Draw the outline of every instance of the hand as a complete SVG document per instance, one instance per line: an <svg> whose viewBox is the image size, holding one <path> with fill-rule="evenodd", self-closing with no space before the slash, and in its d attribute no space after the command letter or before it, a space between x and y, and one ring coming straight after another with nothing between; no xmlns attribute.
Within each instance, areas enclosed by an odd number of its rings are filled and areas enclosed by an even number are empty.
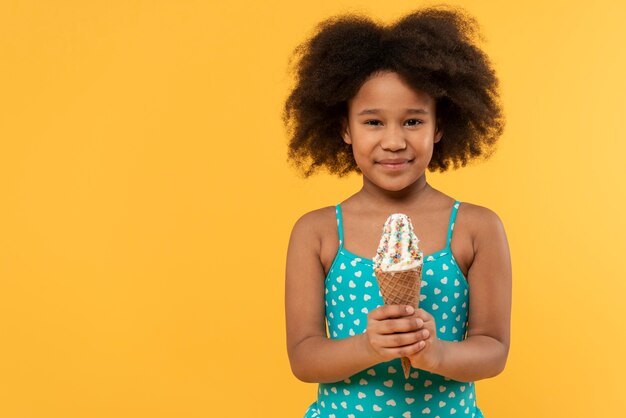
<svg viewBox="0 0 626 418"><path fill-rule="evenodd" d="M373 310L368 313L368 321L365 336L368 351L380 362L387 361L401 357L408 357L417 353L425 347L424 339L428 337L428 333L423 330L424 320L415 316L415 310L412 306L404 305L383 305Z"/></svg>
<svg viewBox="0 0 626 418"><path fill-rule="evenodd" d="M437 338L435 318L429 313L422 308L416 310L414 317L423 321L423 329L425 346L417 352L407 355L407 356L411 362L412 367L430 371L436 370L442 360L443 355L444 345L441 340Z"/></svg>

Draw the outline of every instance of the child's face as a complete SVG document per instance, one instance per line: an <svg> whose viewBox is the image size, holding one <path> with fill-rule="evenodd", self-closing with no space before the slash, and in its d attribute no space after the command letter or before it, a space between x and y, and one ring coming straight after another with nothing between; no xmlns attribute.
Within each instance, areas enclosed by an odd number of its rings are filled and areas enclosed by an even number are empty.
<svg viewBox="0 0 626 418"><path fill-rule="evenodd" d="M395 191L401 190L415 183L424 173L432 157L434 143L441 139L443 132L436 127L436 111L435 100L424 92L413 90L396 72L385 72L376 75L367 80L348 104L348 123L343 134L344 143L352 144L353 155L365 178L383 189Z"/></svg>

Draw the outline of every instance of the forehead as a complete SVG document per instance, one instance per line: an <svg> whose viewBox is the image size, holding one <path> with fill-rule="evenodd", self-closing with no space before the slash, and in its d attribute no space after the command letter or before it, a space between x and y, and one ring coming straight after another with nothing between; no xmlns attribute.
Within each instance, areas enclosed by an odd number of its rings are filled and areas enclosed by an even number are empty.
<svg viewBox="0 0 626 418"><path fill-rule="evenodd" d="M399 109L405 109L409 107L422 107L430 110L435 104L434 98L425 92L411 87L398 73L387 71L386 72L376 73L371 76L365 81L356 94L349 102L350 107L357 111L361 108L374 107L391 111Z"/></svg>

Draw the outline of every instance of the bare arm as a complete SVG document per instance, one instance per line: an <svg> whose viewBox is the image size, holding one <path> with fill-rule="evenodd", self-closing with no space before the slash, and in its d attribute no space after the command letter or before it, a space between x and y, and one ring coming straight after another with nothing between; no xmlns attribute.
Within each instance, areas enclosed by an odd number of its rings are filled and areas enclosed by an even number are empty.
<svg viewBox="0 0 626 418"><path fill-rule="evenodd" d="M318 234L318 227L321 217L319 213L312 212L300 218L293 228L288 249L286 272L285 303L286 309L287 347L292 371L297 378L306 382L336 382L347 378L356 373L381 362L417 352L424 346L419 344L424 337L419 330L424 324L412 317L413 311L406 311L404 306L397 305L381 307L371 311L368 315L367 332L343 339L327 339L325 323L324 284L325 275L320 259L321 240Z"/></svg>
<svg viewBox="0 0 626 418"><path fill-rule="evenodd" d="M475 241L475 256L468 273L468 280L470 287L469 322L466 340L458 342L443 341L436 338L436 327L433 317L425 312L417 312L425 318L426 327L435 338L427 341L427 347L412 359L414 365L458 381L474 381L495 376L504 370L509 349L510 337L511 297L512 275L509 249L503 225L495 213L480 207L480 216L475 218L476 236Z"/></svg>
<svg viewBox="0 0 626 418"><path fill-rule="evenodd" d="M287 338L287 347L292 371L298 379L308 382L331 382L341 380L348 376L372 365L374 361L366 349L362 336L358 336L337 340L329 340L326 336L324 294L324 270L320 260L321 241L316 226L319 216L312 213L304 216L297 221L291 233L287 256L285 294Z"/></svg>

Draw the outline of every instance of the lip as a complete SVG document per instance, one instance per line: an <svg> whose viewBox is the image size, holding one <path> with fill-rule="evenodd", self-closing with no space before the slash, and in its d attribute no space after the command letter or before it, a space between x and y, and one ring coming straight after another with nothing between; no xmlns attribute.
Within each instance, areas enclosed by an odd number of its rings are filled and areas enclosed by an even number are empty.
<svg viewBox="0 0 626 418"><path fill-rule="evenodd" d="M403 168L409 165L413 160L403 159L384 159L377 162L383 167L386 168L393 170L398 170Z"/></svg>

